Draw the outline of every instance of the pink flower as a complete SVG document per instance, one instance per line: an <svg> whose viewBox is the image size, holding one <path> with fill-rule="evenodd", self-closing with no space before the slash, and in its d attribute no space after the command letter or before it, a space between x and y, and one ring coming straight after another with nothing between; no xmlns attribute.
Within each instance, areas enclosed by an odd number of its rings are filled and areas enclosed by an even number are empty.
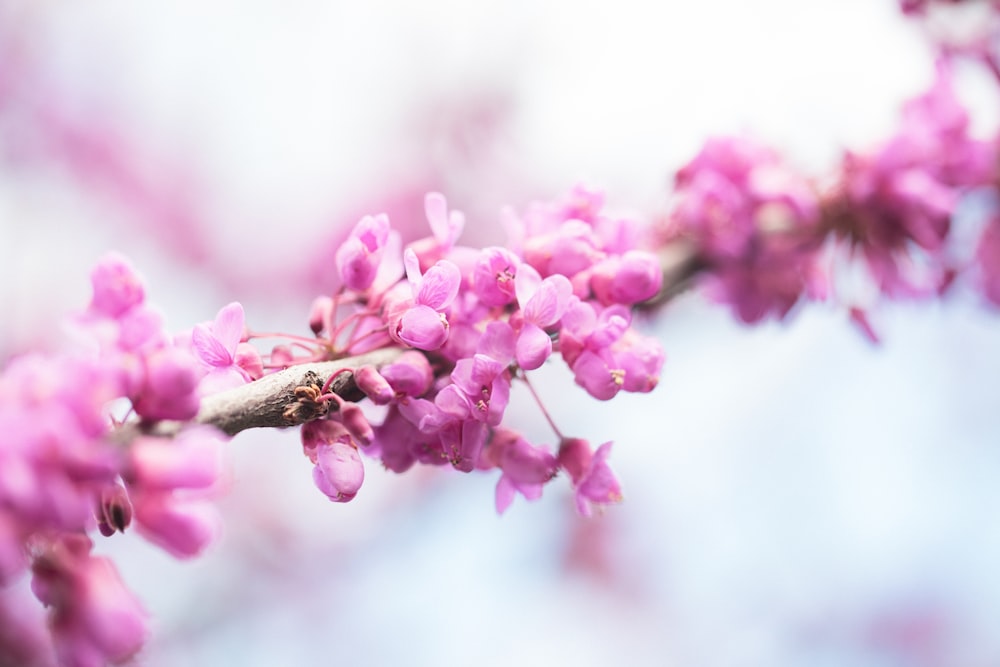
<svg viewBox="0 0 1000 667"><path fill-rule="evenodd" d="M195 426L186 428L173 439L150 437L139 438L130 446L128 463L123 473L132 503L134 520L141 535L179 558L186 558L199 554L219 533L218 518L211 507L200 501L207 496L217 493L222 481L222 453L223 439L213 427Z"/></svg>
<svg viewBox="0 0 1000 667"><path fill-rule="evenodd" d="M607 464L607 459L610 455L612 443L607 441L592 453L588 442L581 439L567 438L560 443L558 458L559 465L569 473L574 487L577 507L580 514L584 516L591 516L593 504L603 505L620 502L622 498L621 488L617 479Z"/></svg>
<svg viewBox="0 0 1000 667"><path fill-rule="evenodd" d="M972 138L969 133L970 118L954 91L948 65L941 61L934 84L928 92L908 102L904 108L902 126L895 136L869 154L846 154L839 198L831 202L825 217L828 226L849 245L850 250L863 258L882 293L896 297L929 297L937 295L949 285L955 273L947 252L953 212L965 189L988 183L994 174L995 149L991 144Z"/></svg>
<svg viewBox="0 0 1000 667"><path fill-rule="evenodd" d="M465 217L460 211L453 210L449 211L445 197L441 194L436 192L428 192L425 197L425 214L431 228L432 236L424 238L412 243L409 247L418 259L420 267L427 267L444 258L452 256L455 243L464 229Z"/></svg>
<svg viewBox="0 0 1000 667"><path fill-rule="evenodd" d="M512 503L515 493L519 493L528 500L535 500L541 497L543 485L554 477L558 467L556 457L542 447L533 446L516 433L505 429L497 429L489 445L488 458L503 471L496 487L496 507L498 514L502 514Z"/></svg>
<svg viewBox="0 0 1000 667"><path fill-rule="evenodd" d="M199 382L199 391L203 396L241 385L263 375L263 370L260 356L252 346L241 342L244 335L245 317L242 305L237 302L233 302L222 308L212 323L197 325L192 332L191 342L193 350L208 372Z"/></svg>
<svg viewBox="0 0 1000 667"><path fill-rule="evenodd" d="M357 448L347 443L337 441L318 448L316 465L313 471L314 484L333 502L347 502L353 499L362 485L364 478L364 468Z"/></svg>
<svg viewBox="0 0 1000 667"><path fill-rule="evenodd" d="M341 280L347 288L360 291L368 289L374 281L382 258L383 250L387 244L390 230L388 217L383 214L375 216L365 216L357 223L348 237L336 252L335 260Z"/></svg>
<svg viewBox="0 0 1000 667"><path fill-rule="evenodd" d="M143 303L146 296L142 280L135 272L128 260L119 254L111 253L102 257L91 273L93 295L90 306L91 312L98 313L109 318L118 318L132 308Z"/></svg>
<svg viewBox="0 0 1000 667"><path fill-rule="evenodd" d="M303 425L301 435L304 451L307 456L314 465L313 478L315 484L332 502L347 502L353 499L362 485L364 478L364 467L351 433L342 423L329 419L311 421Z"/></svg>
<svg viewBox="0 0 1000 667"><path fill-rule="evenodd" d="M168 347L156 350L145 357L145 371L143 383L139 393L133 400L134 409L142 417L155 420L160 419L189 420L197 414L200 401L196 391L200 374L196 359L184 350Z"/></svg>
<svg viewBox="0 0 1000 667"><path fill-rule="evenodd" d="M140 649L147 635L146 614L134 596L124 585L110 559L90 556L92 542L83 535L67 535L51 542L36 556L32 566L32 589L38 599L50 609L50 628L60 664L75 667L92 667L125 661Z"/></svg>
<svg viewBox="0 0 1000 667"><path fill-rule="evenodd" d="M374 403L378 405L385 405L390 403L394 399L395 394L390 384L379 372L374 366L366 365L357 369L354 373L354 379L359 389Z"/></svg>
<svg viewBox="0 0 1000 667"><path fill-rule="evenodd" d="M490 247L482 250L474 268L472 280L473 291L482 303L492 307L503 306L514 301L516 297L515 292L514 282L520 262L514 254L504 248Z"/></svg>
<svg viewBox="0 0 1000 667"><path fill-rule="evenodd" d="M175 557L183 559L193 557L202 553L207 546L216 539L221 531L220 520L214 507L205 502L196 500L190 501L179 500L168 494L138 491L132 493L135 520L138 532L151 542L159 546Z"/></svg>
<svg viewBox="0 0 1000 667"><path fill-rule="evenodd" d="M434 373L427 359L423 354L413 351L405 351L397 361L382 368L380 372L395 393L397 399L404 397L421 397L429 390L434 379Z"/></svg>
<svg viewBox="0 0 1000 667"><path fill-rule="evenodd" d="M416 348L431 351L440 348L447 340L449 328L448 320L444 313L458 293L461 281L461 275L457 266L446 260L439 261L421 276L417 257L410 248L404 254L404 263L413 294L413 303L403 311L401 316L389 330L399 341Z"/></svg>
<svg viewBox="0 0 1000 667"><path fill-rule="evenodd" d="M133 509L126 490L120 483L114 482L103 487L98 498L97 509L98 529L107 538L117 532L123 532L131 524Z"/></svg>
<svg viewBox="0 0 1000 667"><path fill-rule="evenodd" d="M632 305L651 298L659 292L662 282L663 273L658 259L650 253L635 250L631 250L622 255L609 257L595 266L591 273L590 284L596 298L604 305L618 304Z"/></svg>
<svg viewBox="0 0 1000 667"><path fill-rule="evenodd" d="M524 322L517 336L515 355L520 366L527 371L539 368L552 352L551 338L544 329L554 326L558 322L569 305L573 291L572 286L566 277L558 274L552 275L542 280L538 272L531 265L522 265L515 279L515 289Z"/></svg>

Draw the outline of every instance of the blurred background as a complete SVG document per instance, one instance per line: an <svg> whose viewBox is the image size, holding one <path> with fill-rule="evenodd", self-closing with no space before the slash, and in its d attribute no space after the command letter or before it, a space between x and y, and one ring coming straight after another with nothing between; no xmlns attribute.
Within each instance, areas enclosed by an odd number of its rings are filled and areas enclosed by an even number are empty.
<svg viewBox="0 0 1000 667"><path fill-rule="evenodd" d="M538 372L538 390L562 428L595 443L615 440L612 463L623 483L626 502L589 521L576 517L567 483L558 479L534 505L519 499L503 518L493 511L494 476L419 470L395 477L370 464L362 493L349 505L332 505L314 487L295 432L243 433L232 442L232 489L223 504L226 533L203 559L178 563L131 535L100 542L154 616L154 636L141 661L149 665L602 665L975 666L1000 664L1000 530L1000 320L973 293L959 290L942 303L886 306L872 315L885 344L872 347L834 305L812 304L785 322L747 329L697 294L687 294L643 324L667 348L667 361L658 391L597 404L554 362ZM60 343L59 319L89 299L88 268L109 248L130 255L174 330L212 318L221 305L238 298L253 329L305 333L308 303L329 287L335 244L363 213L384 211L413 236L423 235L422 195L436 188L469 217L464 242L502 242L501 209L562 196L577 182L605 190L610 208L649 219L664 209L672 173L712 134L746 133L782 149L792 162L817 175L831 172L845 147L864 148L891 132L901 102L931 83L934 55L917 26L902 20L893 1L524 2L255 0L203 2L0 0L0 357ZM983 132L996 126L998 90L976 72L959 70L959 82ZM553 443L535 406L516 393L507 419L539 442Z"/></svg>

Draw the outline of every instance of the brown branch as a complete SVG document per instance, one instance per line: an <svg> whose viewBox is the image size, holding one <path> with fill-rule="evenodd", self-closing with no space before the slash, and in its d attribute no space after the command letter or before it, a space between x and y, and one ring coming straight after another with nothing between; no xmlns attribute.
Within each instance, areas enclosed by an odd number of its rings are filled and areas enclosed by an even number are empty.
<svg viewBox="0 0 1000 667"><path fill-rule="evenodd" d="M395 361L404 351L399 348L385 348L365 354L333 361L317 362L298 365L267 375L253 382L203 398L194 422L214 426L231 436L248 429L265 427L280 428L295 426L321 417L327 413L327 406L315 403L312 399L318 392L303 389L319 390L335 372L345 369L355 370L363 365L372 365L379 368ZM153 424L129 423L119 428L113 437L120 442L127 442L142 434L165 436L175 436L187 422L164 420ZM343 372L333 380L328 391L338 394L348 400L359 400L363 396L354 381L352 372Z"/></svg>

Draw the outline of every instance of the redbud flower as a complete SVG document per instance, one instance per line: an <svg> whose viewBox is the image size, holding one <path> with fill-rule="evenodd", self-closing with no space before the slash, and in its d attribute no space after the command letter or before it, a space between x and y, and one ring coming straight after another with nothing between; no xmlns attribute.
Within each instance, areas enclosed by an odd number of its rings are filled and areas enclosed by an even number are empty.
<svg viewBox="0 0 1000 667"><path fill-rule="evenodd" d="M354 380L360 390L374 403L378 405L385 405L391 402L395 396L393 389L389 383L378 371L374 366L368 365L363 365L354 372Z"/></svg>
<svg viewBox="0 0 1000 667"><path fill-rule="evenodd" d="M222 436L212 427L188 427L173 439L150 437L138 438L130 447L128 465L123 473L132 503L134 517L139 533L180 559L198 555L219 533L218 518L211 507L197 500L218 490L222 472Z"/></svg>
<svg viewBox="0 0 1000 667"><path fill-rule="evenodd" d="M357 448L351 444L338 441L318 447L317 452L317 461L313 473L314 484L333 502L347 502L353 499L362 485L364 478L364 467Z"/></svg>
<svg viewBox="0 0 1000 667"><path fill-rule="evenodd" d="M514 254L504 248L496 247L490 247L482 250L475 266L472 279L472 287L475 294L483 304L493 307L505 305L514 301L515 297L514 279L520 262Z"/></svg>
<svg viewBox="0 0 1000 667"><path fill-rule="evenodd" d="M186 420L196 416L199 406L199 400L196 390L199 374L195 358L185 351L177 348L163 348L150 353L145 359L145 377L140 393L133 401L134 408L139 415L148 419L165 419Z"/></svg>
<svg viewBox="0 0 1000 667"><path fill-rule="evenodd" d="M496 488L495 500L498 514L502 514L512 503L515 493L520 493L528 500L536 500L541 496L543 485L555 476L557 469L557 458L543 447L534 446L514 432L503 429L497 429L489 446L489 459L502 469L502 473Z"/></svg>
<svg viewBox="0 0 1000 667"><path fill-rule="evenodd" d="M347 288L361 291L370 287L375 279L382 256L382 251L388 241L390 229L388 217L383 214L375 216L365 216L357 223L348 237L336 252L335 261L342 281Z"/></svg>
<svg viewBox="0 0 1000 667"><path fill-rule="evenodd" d="M220 534L220 521L214 507L202 501L179 500L168 494L137 491L131 494L137 531L152 543L156 544L177 558L189 558L199 554Z"/></svg>
<svg viewBox="0 0 1000 667"><path fill-rule="evenodd" d="M595 266L591 273L590 284L596 298L604 305L619 304L632 305L651 298L658 293L662 284L663 271L657 258L650 253L634 250L630 250L624 254L607 258Z"/></svg>
<svg viewBox="0 0 1000 667"><path fill-rule="evenodd" d="M110 318L117 318L130 309L144 302L145 294L143 283L130 264L123 256L111 252L101 259L91 273L93 295L90 306L91 311Z"/></svg>
<svg viewBox="0 0 1000 667"><path fill-rule="evenodd" d="M125 488L120 484L116 482L102 488L98 499L97 510L98 527L100 532L107 537L112 535L116 532L124 532L131 522L133 511L132 506Z"/></svg>
<svg viewBox="0 0 1000 667"><path fill-rule="evenodd" d="M563 275L555 274L542 280L538 272L529 265L524 265L520 269L515 280L515 286L518 302L521 307L524 322L517 338L515 353L518 363L524 370L533 370L541 366L551 353L552 349L551 339L544 329L556 325L569 305L573 290L569 280Z"/></svg>
<svg viewBox="0 0 1000 667"><path fill-rule="evenodd" d="M402 342L416 348L431 351L440 348L447 339L449 326L447 319L443 312L456 297L461 283L461 275L457 266L446 260L439 261L423 275L420 274L418 259L412 249L407 249L404 255L404 263L413 293L414 304L405 310L396 324L392 333Z"/></svg>
<svg viewBox="0 0 1000 667"><path fill-rule="evenodd" d="M253 378L244 366L251 368L258 378L262 373L262 365L259 355L251 345L241 345L241 340L244 334L245 318L243 307L236 301L222 308L213 323L197 325L192 332L192 349L209 372L199 382L199 390L203 396L244 384Z"/></svg>
<svg viewBox="0 0 1000 667"><path fill-rule="evenodd" d="M430 388L434 378L434 373L426 357L421 352L407 351L401 355L397 361L382 368L380 372L397 396L418 397L423 396Z"/></svg>
<svg viewBox="0 0 1000 667"><path fill-rule="evenodd" d="M584 516L591 516L593 504L603 505L620 502L622 498L621 488L617 479L607 464L607 459L610 455L612 443L608 441L599 447L596 452L591 453L589 444L583 439L564 439L560 444L558 459L560 465L570 474L575 490L576 502L579 513Z"/></svg>
<svg viewBox="0 0 1000 667"><path fill-rule="evenodd" d="M50 608L50 626L60 664L75 667L92 667L125 661L139 650L147 635L146 614L134 596L124 585L110 559L90 556L91 541L83 535L64 536L49 544L38 554L32 566L32 590L42 603Z"/></svg>
<svg viewBox="0 0 1000 667"><path fill-rule="evenodd" d="M441 193L431 192L425 195L425 213L432 232L432 236L421 239L409 245L418 259L421 267L429 267L437 261L446 257L454 259L455 243L463 230L465 222L464 214L453 209L449 212L446 199Z"/></svg>

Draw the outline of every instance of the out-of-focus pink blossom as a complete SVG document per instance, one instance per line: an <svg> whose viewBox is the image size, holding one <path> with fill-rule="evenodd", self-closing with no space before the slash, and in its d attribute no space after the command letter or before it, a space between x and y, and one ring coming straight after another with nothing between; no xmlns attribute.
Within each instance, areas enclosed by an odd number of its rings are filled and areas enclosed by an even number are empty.
<svg viewBox="0 0 1000 667"><path fill-rule="evenodd" d="M557 458L543 447L532 445L517 433L502 428L496 430L489 444L487 455L492 463L501 469L502 473L496 488L496 509L500 515L508 508L514 499L515 493L519 493L528 500L535 500L541 497L543 485L555 476L558 467Z"/></svg>
<svg viewBox="0 0 1000 667"><path fill-rule="evenodd" d="M573 483L578 511L584 516L591 516L593 504L604 505L620 502L622 498L620 484L606 462L610 454L612 443L608 442L601 445L595 452L591 451L589 443L583 439L567 438L560 443L558 458L559 465L569 474Z"/></svg>
<svg viewBox="0 0 1000 667"><path fill-rule="evenodd" d="M146 437L138 438L130 448L128 465L123 474L132 504L134 517L139 533L177 557L186 558L199 554L219 533L218 518L213 509L200 501L221 491L222 475L222 447L225 439L212 427L188 427L173 439Z"/></svg>
<svg viewBox="0 0 1000 667"><path fill-rule="evenodd" d="M374 281L382 258L382 254L388 240L390 229L388 217L384 214L375 216L365 216L357 223L348 237L337 251L335 260L342 282L347 288L360 291L368 289Z"/></svg>
<svg viewBox="0 0 1000 667"><path fill-rule="evenodd" d="M495 247L490 247L482 250L474 270L472 281L473 290L481 302L492 307L503 306L514 301L515 297L515 279L520 262L515 255L505 248Z"/></svg>
<svg viewBox="0 0 1000 667"><path fill-rule="evenodd" d="M138 396L134 399L133 404L137 413L147 419L161 419L184 420L190 419L197 414L200 401L196 391L200 375L200 370L194 357L186 351L178 348L166 347L154 351L145 357L144 381Z"/></svg>
<svg viewBox="0 0 1000 667"><path fill-rule="evenodd" d="M90 306L91 310L109 318L117 318L144 301L145 291L143 283L127 259L115 253L111 253L101 258L91 273L91 279L93 294Z"/></svg>
<svg viewBox="0 0 1000 667"><path fill-rule="evenodd" d="M105 664L123 662L139 650L147 636L146 613L121 580L110 559L90 556L91 542L84 535L74 535L52 541L35 556L32 566L32 591L50 610L50 628L60 664L70 667L98 667Z"/></svg>
<svg viewBox="0 0 1000 667"><path fill-rule="evenodd" d="M970 116L954 92L949 65L941 61L934 83L928 92L908 102L903 109L901 127L893 137L870 153L848 153L845 158L842 184L824 212L825 225L846 241L854 252L864 258L880 290L890 297L927 297L936 295L950 284L955 269L946 253L953 213L963 191L988 182L994 177L995 146L970 136Z"/></svg>
<svg viewBox="0 0 1000 667"><path fill-rule="evenodd" d="M596 298L604 305L619 304L632 305L651 298L657 294L661 288L663 273L658 260L653 254L642 251L630 250L621 255L608 257L594 267L591 273L590 284Z"/></svg>
<svg viewBox="0 0 1000 667"><path fill-rule="evenodd" d="M820 277L816 265L822 234L818 224L819 201L808 182L785 166L777 153L744 138L720 138L708 141L700 153L677 173L674 207L661 233L665 239L674 242L682 240L692 245L702 268L702 280L715 300L730 304L740 319L747 323L758 322L771 314L783 318L804 294L815 298L823 292L815 286Z"/></svg>
<svg viewBox="0 0 1000 667"><path fill-rule="evenodd" d="M99 531L107 538L117 532L123 532L131 524L133 513L132 504L124 487L117 482L106 485L101 489L95 513L97 517Z"/></svg>
<svg viewBox="0 0 1000 667"><path fill-rule="evenodd" d="M428 192L425 197L424 202L425 214L432 231L432 236L415 241L409 247L418 259L420 267L427 268L441 260L447 258L453 261L458 258L454 256L455 243L463 231L465 223L465 215L457 210L449 210L446 199L440 192Z"/></svg>

